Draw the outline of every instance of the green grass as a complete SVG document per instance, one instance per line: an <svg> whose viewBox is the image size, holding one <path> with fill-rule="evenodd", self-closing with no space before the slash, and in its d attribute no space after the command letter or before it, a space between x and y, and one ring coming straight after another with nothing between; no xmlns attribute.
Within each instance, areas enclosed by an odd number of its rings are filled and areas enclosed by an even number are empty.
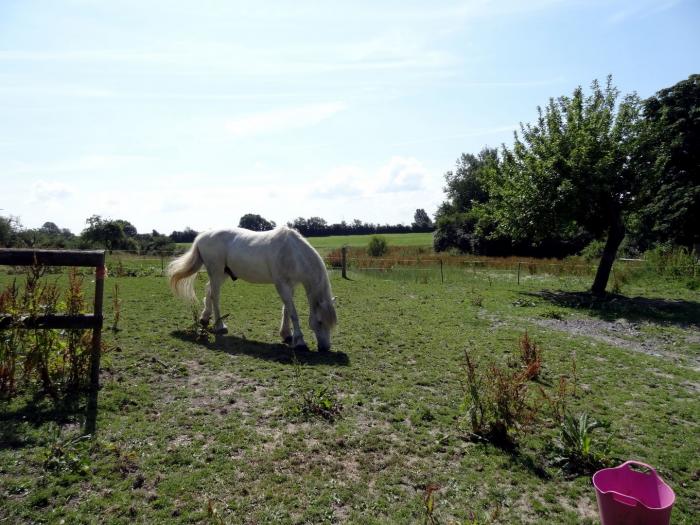
<svg viewBox="0 0 700 525"><path fill-rule="evenodd" d="M588 477L569 479L545 462L549 440L557 434L554 427L520 436L521 447L516 454L470 441L458 423L463 411L463 350L469 347L479 362L507 362L517 349L518 337L526 330L543 349L542 388L551 389L561 373L571 375L571 363L575 356L577 393L571 407L613 424L612 453L619 459L634 458L654 465L678 495L672 523L696 524L700 505L698 369L700 294L673 281L627 282L620 298L605 304L587 304L578 293L590 283L539 276L516 281L449 269L442 284L438 272L350 272L351 281L331 275L340 320L330 355L295 353L277 343L280 303L272 287L228 282L222 293L222 311L229 314L229 336L197 342L188 331L193 319L187 306L171 297L164 279L157 275L108 279L105 289L106 325L110 326L113 283L118 281L122 300L120 331L103 333L109 351L104 355L96 439L71 442L80 431L81 410L58 410L45 400L33 403L26 398L0 403L0 523L193 523L421 523L425 521L425 488L435 484L433 516L438 523L463 523L476 516L480 523L597 523L595 497ZM340 409L334 420L299 416L305 391L331 392ZM563 323L580 322L584 326L618 326L624 317L638 330L604 339L560 329ZM661 355L630 350L623 341L638 342L641 333ZM303 293L297 293L300 318L307 319ZM541 295L542 289L569 291Z"/></svg>
<svg viewBox="0 0 700 525"><path fill-rule="evenodd" d="M311 237L307 238L311 245L320 250L329 250L341 248L342 246L357 247L366 247L375 233L368 235L351 235L343 236ZM432 249L433 238L433 234L429 232L427 233L378 234L377 235L386 239L389 246L413 247L423 247Z"/></svg>
<svg viewBox="0 0 700 525"><path fill-rule="evenodd" d="M385 234L351 235L318 237L308 237L307 239L312 246L323 253L335 249L339 249L343 246L356 247L366 247L373 236L377 235L386 239L389 246L412 247L419 247L432 249L433 241L433 234L429 232L427 233L407 233ZM177 243L178 249L187 249L192 243Z"/></svg>

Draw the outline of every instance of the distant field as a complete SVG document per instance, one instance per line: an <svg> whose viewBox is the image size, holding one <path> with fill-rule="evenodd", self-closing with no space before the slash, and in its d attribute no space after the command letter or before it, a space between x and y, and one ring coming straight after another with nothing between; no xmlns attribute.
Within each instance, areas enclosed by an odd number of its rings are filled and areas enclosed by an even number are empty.
<svg viewBox="0 0 700 525"><path fill-rule="evenodd" d="M353 235L339 236L317 237L306 238L316 249L323 250L330 250L344 246L355 247L363 247L367 246L374 234L368 235ZM427 233L382 234L377 235L384 238L390 246L432 247L433 238L433 234L429 232Z"/></svg>
<svg viewBox="0 0 700 525"><path fill-rule="evenodd" d="M310 237L306 239L317 249L323 251L339 248L345 245L351 247L362 247L367 246L370 240L375 234L367 235L348 235L342 236ZM377 234L385 239L390 246L431 247L432 247L433 238L433 234L429 232L427 233L382 234ZM189 248L191 243L176 243L178 248Z"/></svg>

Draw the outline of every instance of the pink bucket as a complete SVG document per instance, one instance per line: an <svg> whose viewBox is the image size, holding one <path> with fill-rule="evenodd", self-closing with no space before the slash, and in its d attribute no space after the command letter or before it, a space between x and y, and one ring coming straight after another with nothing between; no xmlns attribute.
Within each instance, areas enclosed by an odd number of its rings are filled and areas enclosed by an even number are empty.
<svg viewBox="0 0 700 525"><path fill-rule="evenodd" d="M602 525L668 525L675 497L673 490L667 485L651 466L635 461L628 461L617 467L599 470L594 474L592 479L596 492L596 496ZM629 465L634 465L648 469L644 472L631 469Z"/></svg>

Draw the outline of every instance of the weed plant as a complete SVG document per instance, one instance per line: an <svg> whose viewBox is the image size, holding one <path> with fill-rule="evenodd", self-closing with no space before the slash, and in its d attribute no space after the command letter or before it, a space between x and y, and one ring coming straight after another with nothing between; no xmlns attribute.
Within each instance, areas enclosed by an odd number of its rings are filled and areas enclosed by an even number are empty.
<svg viewBox="0 0 700 525"><path fill-rule="evenodd" d="M68 285L63 297L57 284L43 281L44 268L36 265L26 269L24 288L20 287L15 279L0 292L0 310L8 327L0 333L0 396L7 399L12 397L23 387L39 386L39 393L50 395L54 399L81 389L87 385L89 380L89 363L91 344L90 334L84 330L74 329L60 331L45 329L24 329L21 318L55 314L61 310L68 315L77 315L84 311L85 301L82 289L83 277L73 269L68 273Z"/></svg>
<svg viewBox="0 0 700 525"><path fill-rule="evenodd" d="M523 367L523 373L527 379L533 380L538 378L542 367L542 352L540 346L538 345L531 339L526 331L519 341L520 355Z"/></svg>
<svg viewBox="0 0 700 525"><path fill-rule="evenodd" d="M465 351L465 398L463 403L472 436L506 448L516 447L515 433L531 426L536 420L538 408L529 388L527 370L519 368L515 370L493 364L488 365L485 370L479 370L467 351Z"/></svg>

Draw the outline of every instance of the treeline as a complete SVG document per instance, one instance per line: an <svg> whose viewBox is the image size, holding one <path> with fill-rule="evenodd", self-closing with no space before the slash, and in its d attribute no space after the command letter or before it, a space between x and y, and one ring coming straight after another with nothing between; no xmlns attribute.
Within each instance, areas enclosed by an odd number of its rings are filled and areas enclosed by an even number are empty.
<svg viewBox="0 0 700 525"><path fill-rule="evenodd" d="M139 233L134 225L124 219L106 219L98 215L93 215L86 220L86 228L77 236L68 229L58 227L54 222L47 222L39 228L31 229L23 228L17 218L0 216L0 246L9 247L19 247L79 249L102 248L109 250L125 250L140 253L154 253L173 252L177 243L191 243L199 232L187 227L182 231L173 231L168 235L162 234L154 230L150 233ZM414 221L410 226L402 225L380 225L355 220L350 223L329 224L321 217L298 218L287 225L300 231L305 236L319 236L387 233L426 232L433 231L433 224L424 209L417 209L414 215ZM240 218L238 226L255 231L264 231L273 229L276 225L274 221L270 221L257 214L247 213Z"/></svg>
<svg viewBox="0 0 700 525"><path fill-rule="evenodd" d="M128 221L121 219L105 219L98 215L94 215L86 220L86 228L78 235L73 234L69 229L58 227L54 222L46 222L39 228L29 229L23 227L17 218L0 216L0 247L80 249L101 248L109 250L125 250L143 254L171 252L175 249L174 241L169 237L154 230L150 233L139 233L134 225Z"/></svg>
<svg viewBox="0 0 700 525"><path fill-rule="evenodd" d="M605 87L594 81L588 95L579 87L571 95L553 99L543 108L537 108L537 118L533 124L522 124L512 147L485 148L476 155L462 153L455 170L446 173L446 200L437 210L434 246L437 251L452 249L483 255L521 255L562 257L585 250L598 252L600 263L592 291L603 294L614 259L622 249L631 256L659 246L680 246L692 251L700 245L700 74L691 76L643 101L634 93L621 97L609 77Z"/></svg>
<svg viewBox="0 0 700 525"><path fill-rule="evenodd" d="M395 233L428 232L434 231L434 226L424 209L417 209L414 215L414 220L411 225L395 224L397 225L369 223L356 219L349 223L342 221L339 223L328 224L325 220L319 217L304 218L300 217L286 224L290 227L296 229L305 236L310 237L340 235L382 234Z"/></svg>

